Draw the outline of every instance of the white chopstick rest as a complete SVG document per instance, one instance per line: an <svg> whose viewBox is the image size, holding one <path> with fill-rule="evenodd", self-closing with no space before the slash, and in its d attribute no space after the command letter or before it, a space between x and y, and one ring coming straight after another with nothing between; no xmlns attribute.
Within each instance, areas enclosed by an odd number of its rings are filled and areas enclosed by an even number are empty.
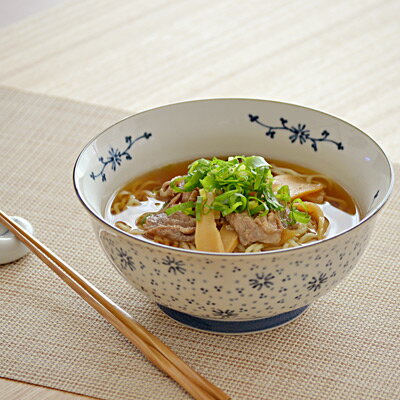
<svg viewBox="0 0 400 400"><path fill-rule="evenodd" d="M21 242L6 228L0 224L0 265L9 263L17 260L25 255L29 252L29 249ZM20 217L14 216L10 218L22 227L32 235L33 233L33 227L28 221Z"/></svg>

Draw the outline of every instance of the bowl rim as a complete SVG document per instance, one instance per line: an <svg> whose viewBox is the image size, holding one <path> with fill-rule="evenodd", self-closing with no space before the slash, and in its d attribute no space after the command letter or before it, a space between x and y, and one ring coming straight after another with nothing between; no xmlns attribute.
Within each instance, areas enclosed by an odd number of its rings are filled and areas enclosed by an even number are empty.
<svg viewBox="0 0 400 400"><path fill-rule="evenodd" d="M377 141L359 128L348 122L332 114L309 107L287 102L263 99L249 98L233 98L211 98L190 100L171 103L151 108L125 117L112 124L90 139L80 152L75 162L72 175L75 193L88 213L92 216L99 222L111 229L120 236L138 241L141 243L176 252L212 257L245 257L285 253L302 250L325 243L358 228L377 214L387 202L393 190L394 184L394 172L392 164L385 152L377 142ZM373 212L367 216L363 218L355 225L330 237L305 244L301 246L275 250L246 253L208 252L180 248L166 245L155 242L148 239L144 239L139 236L134 236L114 226L103 218L96 214L85 201L78 187L77 178L77 168L80 160L87 149L94 142L101 136L117 125L128 119L157 110L171 107L183 104L197 103L211 101L248 101L281 104L295 107L319 113L333 118L352 127L359 133L363 134L382 154L389 168L390 176L389 187L383 199L378 204Z"/></svg>

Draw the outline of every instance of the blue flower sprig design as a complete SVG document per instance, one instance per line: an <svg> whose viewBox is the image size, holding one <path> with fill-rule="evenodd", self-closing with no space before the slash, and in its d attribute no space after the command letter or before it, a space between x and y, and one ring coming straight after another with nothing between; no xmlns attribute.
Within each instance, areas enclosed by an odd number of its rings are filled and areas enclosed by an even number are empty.
<svg viewBox="0 0 400 400"><path fill-rule="evenodd" d="M252 288L255 289L260 290L264 287L269 288L273 286L274 284L273 279L276 277L270 273L266 274L262 272L260 273L256 273L255 278L249 279L249 283Z"/></svg>
<svg viewBox="0 0 400 400"><path fill-rule="evenodd" d="M108 152L109 155L105 158L101 156L102 157L97 158L102 165L102 168L99 173L95 174L94 172L91 172L90 177L94 180L99 177L101 177L102 182L106 182L106 176L105 171L108 166L111 165L111 170L115 171L119 165L120 166L123 159L127 160L131 160L133 158L129 151L134 144L138 141L142 139L149 139L153 134L146 132L144 134L132 140L132 136L126 136L125 141L127 145L125 149L122 151L117 148L110 147L110 149Z"/></svg>
<svg viewBox="0 0 400 400"><path fill-rule="evenodd" d="M369 208L368 207L368 212L372 207L373 205L378 196L379 196L380 190L377 190L377 191L373 197L372 201Z"/></svg>
<svg viewBox="0 0 400 400"><path fill-rule="evenodd" d="M344 148L343 144L328 138L330 134L327 130L323 130L320 135L322 137L312 137L309 130L307 129L305 124L298 124L297 127L293 126L289 127L287 124L288 120L284 118L280 118L281 126L271 126L264 123L259 120L259 116L250 114L249 115L250 122L254 122L261 126L267 128L266 135L274 139L275 136L278 130L288 131L292 133L289 137L291 143L295 143L297 141L302 145L307 142L311 142L311 146L315 152L319 149L317 143L322 142L327 142L332 143L336 145L338 150L343 150Z"/></svg>
<svg viewBox="0 0 400 400"><path fill-rule="evenodd" d="M308 282L308 284L307 289L310 291L314 291L314 292L320 289L321 287L328 279L327 275L325 273L321 273L318 277L312 277L312 280Z"/></svg>
<svg viewBox="0 0 400 400"><path fill-rule="evenodd" d="M213 309L212 311L214 316L223 319L225 319L237 316L238 314L233 310L228 310L230 309L225 310L217 309Z"/></svg>
<svg viewBox="0 0 400 400"><path fill-rule="evenodd" d="M181 274L185 274L186 270L186 268L184 268L184 262L180 260L176 260L174 257L170 257L168 254L166 257L162 259L162 264L168 266L168 273L172 273L176 276L177 272Z"/></svg>

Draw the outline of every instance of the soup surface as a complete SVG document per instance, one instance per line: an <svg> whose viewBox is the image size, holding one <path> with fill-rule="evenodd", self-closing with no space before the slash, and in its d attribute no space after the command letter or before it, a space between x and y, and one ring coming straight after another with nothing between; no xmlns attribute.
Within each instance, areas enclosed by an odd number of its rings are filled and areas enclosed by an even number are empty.
<svg viewBox="0 0 400 400"><path fill-rule="evenodd" d="M193 160L168 165L135 178L112 196L107 205L105 212L106 221L133 235L140 235L160 243L192 250L224 252L248 252L265 251L298 246L335 235L357 224L360 218L357 206L349 194L338 184L328 177L297 165L271 159L264 165L260 156L234 158L229 165L224 157L216 160L213 167L207 164L208 160L193 167ZM261 190L258 186L260 173L264 173L261 181L269 183ZM219 181L219 176L229 170L234 173ZM202 175L194 187L190 187L201 170ZM208 178L204 180L205 172L200 168L208 168ZM245 163L249 166L249 179L246 175ZM251 179L257 189L247 186ZM192 173L187 171L192 165Z"/></svg>

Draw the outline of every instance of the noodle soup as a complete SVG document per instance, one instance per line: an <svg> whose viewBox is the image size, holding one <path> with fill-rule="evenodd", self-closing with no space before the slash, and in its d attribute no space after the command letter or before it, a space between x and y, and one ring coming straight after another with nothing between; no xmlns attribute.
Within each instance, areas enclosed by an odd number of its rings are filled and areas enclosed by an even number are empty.
<svg viewBox="0 0 400 400"><path fill-rule="evenodd" d="M363 132L344 121L324 113L291 104L249 99L214 99L179 103L145 111L114 124L87 144L75 164L74 181L77 196L88 213L97 239L110 262L127 282L157 304L166 315L190 327L216 333L237 334L263 331L288 323L302 314L307 306L328 292L348 276L366 249L379 213L387 202L393 186L393 173L390 163L381 148ZM358 215L353 200L328 178L310 176L320 174L294 166L255 158L235 161L245 165L230 165L225 176L223 162L201 162L198 177L189 162L181 168L177 165L156 169L178 161L192 160L199 154L210 155L210 149L216 155L265 154L274 159L284 159L326 174L347 189L359 208L362 219ZM302 174L296 188L308 180L315 185L308 194L292 190L285 175L291 175ZM210 235L197 235L200 246L215 245L216 251L203 251L196 246L197 227L210 231ZM258 235L252 238L253 229L240 230L240 221L258 229ZM180 240L162 237L160 233L176 231ZM237 244L230 254L225 251L225 245L235 245L236 240ZM238 178L250 177L249 185ZM173 187L183 190L174 194ZM218 252L222 242L224 252ZM200 223L204 215L206 224Z"/></svg>
<svg viewBox="0 0 400 400"><path fill-rule="evenodd" d="M339 185L328 177L300 166L274 160L268 162L258 156L189 161L168 165L136 178L114 194L106 208L106 220L121 229L133 235L140 235L159 243L192 250L222 252L254 252L301 246L310 242L333 236L357 224L360 218L357 206L349 194Z"/></svg>

